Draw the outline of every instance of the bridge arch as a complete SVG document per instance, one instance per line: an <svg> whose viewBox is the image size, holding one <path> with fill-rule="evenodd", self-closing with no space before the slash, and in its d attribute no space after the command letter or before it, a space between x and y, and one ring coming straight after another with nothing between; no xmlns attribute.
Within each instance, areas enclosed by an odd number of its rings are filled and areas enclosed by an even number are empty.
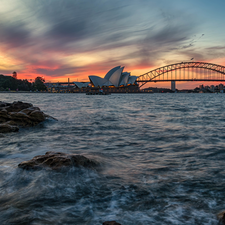
<svg viewBox="0 0 225 225"><path fill-rule="evenodd" d="M218 81L225 82L225 67L217 64L202 62L182 62L180 63L172 64L157 68L139 76L136 81L141 84L139 86L141 87L147 83L150 82L176 81ZM180 71L180 74L177 74L177 71ZM208 72L207 73L203 72L203 70ZM197 76L193 77L193 76L197 74Z"/></svg>

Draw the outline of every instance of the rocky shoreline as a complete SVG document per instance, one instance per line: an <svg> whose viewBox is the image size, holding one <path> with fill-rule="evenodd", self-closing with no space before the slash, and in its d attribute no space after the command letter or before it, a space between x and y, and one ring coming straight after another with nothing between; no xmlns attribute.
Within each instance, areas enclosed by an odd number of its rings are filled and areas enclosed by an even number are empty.
<svg viewBox="0 0 225 225"><path fill-rule="evenodd" d="M31 127L36 125L42 122L48 118L53 118L55 121L56 119L48 115L41 111L39 107L35 107L30 103L26 103L19 101L11 103L1 102L0 100L0 133L4 133L15 132L19 131L20 126L21 127Z"/></svg>

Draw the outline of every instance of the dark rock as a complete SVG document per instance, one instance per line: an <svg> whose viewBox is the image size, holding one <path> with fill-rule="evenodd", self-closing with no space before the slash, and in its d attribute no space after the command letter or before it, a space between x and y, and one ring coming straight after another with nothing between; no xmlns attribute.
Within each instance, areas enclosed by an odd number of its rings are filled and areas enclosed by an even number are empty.
<svg viewBox="0 0 225 225"><path fill-rule="evenodd" d="M40 122L44 121L46 117L44 113L38 110L36 110L34 111L29 114L29 118L32 120L39 122Z"/></svg>
<svg viewBox="0 0 225 225"><path fill-rule="evenodd" d="M20 111L28 115L32 112L36 110L39 110L40 112L40 108L36 107L31 107L27 108Z"/></svg>
<svg viewBox="0 0 225 225"><path fill-rule="evenodd" d="M18 101L19 102L8 103L0 102L0 125L2 125L2 128L0 129L0 133L11 132L16 130L17 131L18 126L26 127L29 126L34 126L42 122L47 118L51 118L56 120L56 119L50 116L43 113L38 107L34 107L33 105L29 103L25 103ZM10 125L15 126L10 129Z"/></svg>
<svg viewBox="0 0 225 225"><path fill-rule="evenodd" d="M25 161L19 164L18 167L24 169L37 169L50 168L54 170L60 169L64 167L71 167L75 166L78 167L80 166L93 169L100 165L96 162L85 157L81 155L69 154L57 152L46 152L46 154L44 155L39 155L28 161Z"/></svg>
<svg viewBox="0 0 225 225"><path fill-rule="evenodd" d="M120 225L122 224L115 222L117 221L107 221L102 223L104 224L102 225Z"/></svg>
<svg viewBox="0 0 225 225"><path fill-rule="evenodd" d="M18 112L11 112L9 113L11 117L12 120L22 120L30 118L28 116L28 115L20 111Z"/></svg>
<svg viewBox="0 0 225 225"><path fill-rule="evenodd" d="M32 107L33 105L29 103L24 103L20 101L16 102L14 102L11 104L5 107L5 109L9 112L18 112L26 108Z"/></svg>
<svg viewBox="0 0 225 225"><path fill-rule="evenodd" d="M8 113L8 111L4 108L3 107L0 111L0 117L7 118L11 117L10 116Z"/></svg>
<svg viewBox="0 0 225 225"><path fill-rule="evenodd" d="M7 124L14 126L18 126L18 122L11 120L6 122L4 123Z"/></svg>
<svg viewBox="0 0 225 225"><path fill-rule="evenodd" d="M0 124L3 123L7 122L9 120L0 116Z"/></svg>
<svg viewBox="0 0 225 225"><path fill-rule="evenodd" d="M39 121L36 121L36 124L33 122L32 121L30 117L24 113L20 111L21 112L11 112L10 114L12 119L10 121L13 125L13 123L15 124L23 127L36 125L37 123L38 125Z"/></svg>
<svg viewBox="0 0 225 225"><path fill-rule="evenodd" d="M3 107L9 106L10 104L11 103L7 103L0 101L0 108Z"/></svg>
<svg viewBox="0 0 225 225"><path fill-rule="evenodd" d="M20 129L16 126L11 125L6 123L2 123L1 125L0 123L0 133L16 132Z"/></svg>

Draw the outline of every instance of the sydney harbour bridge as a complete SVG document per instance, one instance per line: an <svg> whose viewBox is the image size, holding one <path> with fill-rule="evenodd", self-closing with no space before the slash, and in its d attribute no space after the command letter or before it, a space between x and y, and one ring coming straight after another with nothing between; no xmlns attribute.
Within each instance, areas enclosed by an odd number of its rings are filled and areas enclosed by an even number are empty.
<svg viewBox="0 0 225 225"><path fill-rule="evenodd" d="M202 62L180 62L182 63L178 63L164 66L150 71L144 74L139 76L136 81L138 82L140 88L144 85L149 82L171 82L171 87L173 83L174 87L175 87L175 82L178 81L209 81L213 82L214 81L225 82L225 67L220 65L210 63Z"/></svg>

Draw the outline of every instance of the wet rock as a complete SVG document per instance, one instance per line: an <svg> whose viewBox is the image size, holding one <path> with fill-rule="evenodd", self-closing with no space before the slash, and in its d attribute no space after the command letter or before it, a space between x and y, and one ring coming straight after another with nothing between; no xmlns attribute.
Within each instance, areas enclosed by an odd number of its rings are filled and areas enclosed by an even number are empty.
<svg viewBox="0 0 225 225"><path fill-rule="evenodd" d="M14 102L11 104L6 103L7 106L4 108L9 112L18 112L22 110L33 106L32 104L28 103L24 103L20 101L16 102Z"/></svg>
<svg viewBox="0 0 225 225"><path fill-rule="evenodd" d="M0 125L3 125L0 129L0 133L12 132L16 130L17 131L18 126L26 127L29 126L34 126L43 121L47 118L51 118L56 120L56 119L42 112L38 107L34 107L32 104L28 103L24 103L20 101L11 103L0 102ZM11 125L12 127L9 126Z"/></svg>
<svg viewBox="0 0 225 225"><path fill-rule="evenodd" d="M3 133L16 132L20 129L19 128L18 126L14 126L6 123L2 123L1 125L0 123L0 133Z"/></svg>
<svg viewBox="0 0 225 225"><path fill-rule="evenodd" d="M7 124L14 126L18 126L18 123L15 121L11 120L4 123Z"/></svg>
<svg viewBox="0 0 225 225"><path fill-rule="evenodd" d="M3 123L7 122L8 120L0 116L0 124Z"/></svg>
<svg viewBox="0 0 225 225"><path fill-rule="evenodd" d="M9 113L11 117L11 120L24 120L25 118L25 120L29 118L30 117L26 114L20 111L18 112L13 112Z"/></svg>
<svg viewBox="0 0 225 225"><path fill-rule="evenodd" d="M10 104L11 103L7 103L0 101L0 108L3 107L9 106Z"/></svg>
<svg viewBox="0 0 225 225"><path fill-rule="evenodd" d="M25 127L26 126L30 126L35 125L32 121L30 117L26 114L20 111L21 112L11 112L10 115L12 119L10 121L14 122L13 123L18 125L21 126ZM39 121L36 122L39 123Z"/></svg>
<svg viewBox="0 0 225 225"><path fill-rule="evenodd" d="M42 111L36 110L32 112L29 114L29 116L31 119L32 120L39 122L40 122L44 121L46 117L44 113Z"/></svg>
<svg viewBox="0 0 225 225"><path fill-rule="evenodd" d="M36 107L32 107L34 106L27 108L20 111L28 115L32 112L36 110L39 110L40 112L40 108Z"/></svg>
<svg viewBox="0 0 225 225"><path fill-rule="evenodd" d="M46 152L46 154L44 155L39 155L28 161L21 162L18 166L20 168L29 170L30 169L37 169L50 168L54 170L60 169L66 167L74 167L74 166L78 167L80 166L93 169L99 166L99 164L93 160L91 160L81 155L72 154L68 154L59 152Z"/></svg>
<svg viewBox="0 0 225 225"><path fill-rule="evenodd" d="M122 224L115 222L117 221L107 221L102 224L104 225L120 225Z"/></svg>
<svg viewBox="0 0 225 225"><path fill-rule="evenodd" d="M0 111L0 123L2 123L6 122L11 119L11 117L5 108L2 108Z"/></svg>
<svg viewBox="0 0 225 225"><path fill-rule="evenodd" d="M11 116L9 115L7 110L4 108L3 107L0 111L0 117L7 118Z"/></svg>
<svg viewBox="0 0 225 225"><path fill-rule="evenodd" d="M225 211L220 212L222 213L217 214L217 217L219 221L219 225L225 225Z"/></svg>

